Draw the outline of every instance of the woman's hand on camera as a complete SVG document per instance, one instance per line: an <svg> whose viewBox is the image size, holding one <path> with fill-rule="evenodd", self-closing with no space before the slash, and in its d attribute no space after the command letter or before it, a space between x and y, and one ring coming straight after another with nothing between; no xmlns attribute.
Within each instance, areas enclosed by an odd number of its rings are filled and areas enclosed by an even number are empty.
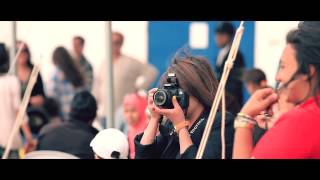
<svg viewBox="0 0 320 180"><path fill-rule="evenodd" d="M257 90L250 98L246 103L241 110L241 113L254 117L260 114L260 112L266 110L270 107L278 100L278 96L277 95L273 90L272 88L264 88L266 89Z"/></svg>
<svg viewBox="0 0 320 180"><path fill-rule="evenodd" d="M151 120L153 119L160 120L161 116L157 111L156 113L156 106L153 101L153 96L154 94L157 90L157 88L155 88L151 89L148 93L148 109L150 113Z"/></svg>
<svg viewBox="0 0 320 180"><path fill-rule="evenodd" d="M185 121L185 117L184 113L177 100L176 96L173 96L172 101L174 108L172 109L161 109L157 107L155 107L156 112L157 112L162 115L167 117L173 124L174 125L175 125L183 121Z"/></svg>

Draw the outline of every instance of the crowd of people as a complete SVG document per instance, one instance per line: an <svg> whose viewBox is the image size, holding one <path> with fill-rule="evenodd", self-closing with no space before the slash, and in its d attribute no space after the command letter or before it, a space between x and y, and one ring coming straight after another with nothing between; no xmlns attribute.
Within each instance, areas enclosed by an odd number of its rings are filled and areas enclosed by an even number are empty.
<svg viewBox="0 0 320 180"><path fill-rule="evenodd" d="M112 50L115 111L115 128L106 127L106 96L105 83L106 65L102 64L95 77L90 63L84 54L85 40L80 36L75 36L72 42L75 52L70 52L64 47L58 47L53 51L52 59L54 70L49 83L44 85L40 74L32 91L25 118L21 126L21 130L14 139L9 155L12 159L23 158L26 153L41 151L53 151L67 153L81 159L195 159L208 119L230 49L235 30L230 22L222 22L215 30L216 44L220 49L213 67L205 57L195 56L183 50L179 50L166 70L161 76L158 87L149 87L158 76L158 70L150 64L141 62L122 53L121 49L124 42L124 36L118 32L112 32ZM247 69L241 51L237 56L226 85L226 115L219 106L202 158L207 159L220 159L222 155L222 144L225 143L225 158L320 158L320 135L317 130L320 126L319 84L320 54L320 22L306 21L300 23L297 29L290 31L286 38L286 46L282 54L276 77L277 85L274 89L268 84L267 77L261 69ZM18 41L16 49L21 49L15 68L15 74L8 74L10 64L6 44L0 44L0 90L3 97L0 103L0 156L4 153L12 129L33 68L30 51L26 42ZM221 139L222 115L225 119L224 142ZM249 91L250 97L245 103L242 89ZM99 124L102 130L93 126L94 122ZM162 96L157 96L159 92L167 92ZM165 105L158 105L163 101Z"/></svg>

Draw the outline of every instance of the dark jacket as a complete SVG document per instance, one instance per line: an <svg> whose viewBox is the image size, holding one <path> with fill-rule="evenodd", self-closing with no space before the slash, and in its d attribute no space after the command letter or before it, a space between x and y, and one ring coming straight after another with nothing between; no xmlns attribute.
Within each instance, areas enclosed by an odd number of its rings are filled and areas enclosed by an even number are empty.
<svg viewBox="0 0 320 180"><path fill-rule="evenodd" d="M245 64L244 59L242 54L239 49L233 67L230 72L226 85L226 91L231 95L232 95L235 100L238 104L237 106L241 107L243 104L243 89L242 76L245 66ZM220 82L224 67L225 63L227 60L229 54L230 53L226 54L220 66L216 65L215 68L217 78Z"/></svg>
<svg viewBox="0 0 320 180"><path fill-rule="evenodd" d="M253 145L255 146L266 132L268 131L266 130L261 128L257 125L256 124L253 130Z"/></svg>
<svg viewBox="0 0 320 180"><path fill-rule="evenodd" d="M95 128L91 127L90 125L83 122L74 120L69 121L65 122L58 127L39 137L39 142L36 150L52 150L59 151L67 153L72 154L82 159L94 159L94 153L90 145L91 140L93 139L98 132Z"/></svg>
<svg viewBox="0 0 320 180"><path fill-rule="evenodd" d="M180 155L179 137L175 134L170 134L173 129L172 123L169 120L164 126L160 126L160 135L156 137L154 142L149 145L141 145L140 141L143 135L144 134L136 135L135 141L136 159L195 159L198 149L207 121L209 113L205 111L200 117L192 126L189 131L193 144L193 145L186 149L184 153ZM218 112L206 146L203 157L205 159L221 159L221 114L222 113ZM233 125L234 118L230 113L226 113L226 127L225 131L226 145L226 158L232 158L232 153L234 132Z"/></svg>

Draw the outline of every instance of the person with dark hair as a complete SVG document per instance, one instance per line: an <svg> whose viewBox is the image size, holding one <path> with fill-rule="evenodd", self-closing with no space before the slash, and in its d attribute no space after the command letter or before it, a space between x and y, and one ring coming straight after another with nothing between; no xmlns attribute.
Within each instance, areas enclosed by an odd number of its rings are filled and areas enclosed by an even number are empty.
<svg viewBox="0 0 320 180"><path fill-rule="evenodd" d="M235 30L232 24L228 22L221 22L217 27L215 31L216 37L215 35L215 40L217 45L220 49L216 61L215 71L218 81L220 81L223 71L225 63L227 60L231 46L232 41L235 33ZM239 50L236 57L234 64L227 81L226 86L226 90L230 97L229 99L233 102L234 106L239 107L235 112L238 112L243 104L243 84L241 80L242 74L245 67L245 62L242 54L240 50ZM230 107L228 110L231 112Z"/></svg>
<svg viewBox="0 0 320 180"><path fill-rule="evenodd" d="M255 68L244 72L246 73L243 74L243 81L250 95L252 95L255 91L261 89L266 88L268 87L267 83L267 79L265 73L260 69L255 69ZM254 128L253 131L253 144L256 145L257 143L264 134L266 131L266 129L259 127L258 123Z"/></svg>
<svg viewBox="0 0 320 180"><path fill-rule="evenodd" d="M25 92L31 73L33 66L31 59L31 54L28 46L25 42L19 41L17 43L17 48L20 48L21 44L23 43L21 52L20 53L17 58L16 70L16 74L20 82L21 86L21 98L22 98ZM32 90L30 100L28 107L37 107L42 106L46 95L45 95L43 83L41 75L39 74L35 85Z"/></svg>
<svg viewBox="0 0 320 180"><path fill-rule="evenodd" d="M81 71L85 74L84 79L85 77L86 86L90 92L92 90L93 82L93 69L91 65L85 56L84 57L83 50L85 45L85 41L83 37L79 36L75 36L73 39L73 47L75 54L75 63L80 67Z"/></svg>
<svg viewBox="0 0 320 180"><path fill-rule="evenodd" d="M56 99L49 97L45 100L43 107L44 110L49 120L48 124L45 125L40 129L39 136L41 136L47 133L53 129L61 125L63 121L62 122L60 106L59 102Z"/></svg>
<svg viewBox="0 0 320 180"><path fill-rule="evenodd" d="M185 159L194 159L196 155L208 118L211 108L218 86L218 82L215 77L210 65L207 59L200 57L187 56L176 56L166 72L163 75L160 81L160 88L163 88L168 82L168 75L175 74L179 86L189 97L188 106L182 108L177 101L177 96L167 100L172 102L174 106L173 109L160 108L154 104L153 97L157 89L150 90L148 96L148 108L151 114L151 118L144 133L137 135L135 139L135 143L136 159L147 159L151 158L172 159L178 158ZM203 157L206 159L217 159L221 158L221 123L222 113L218 110L212 129ZM231 158L233 141L233 117L231 113L226 112L226 123L225 136L226 158ZM156 136L159 127L160 135Z"/></svg>
<svg viewBox="0 0 320 180"><path fill-rule="evenodd" d="M20 85L19 80L15 76L7 74L10 66L8 53L4 44L0 42L0 92L1 96L0 107L0 157L2 157L10 135L13 129L14 125L21 101L20 96ZM12 147L9 154L9 158L19 159L19 155L18 150L22 147L23 143L20 134L15 136L13 142ZM30 147L35 145L35 142L32 137L27 121L24 121L22 125L22 129L27 141L27 145Z"/></svg>
<svg viewBox="0 0 320 180"><path fill-rule="evenodd" d="M48 84L48 95L58 100L59 104L61 105L61 109L63 120L67 120L69 116L70 109L70 105L73 97L76 92L83 90L85 85L85 82L80 70L75 64L71 56L67 50L63 47L57 47L53 54L53 61L55 68L53 75L51 79L51 83Z"/></svg>
<svg viewBox="0 0 320 180"><path fill-rule="evenodd" d="M235 127L236 131L233 158L282 158L302 159L320 158L320 123L319 119L320 115L320 88L320 22L316 21L299 22L298 29L287 38L287 44L280 59L280 67L277 74L276 79L282 90L277 93L269 87L261 90L256 91L248 101L242 108L235 121ZM256 122L254 117L258 116L261 111L267 111L269 115L278 116L276 121L253 149L252 141L252 127ZM281 111L281 105L279 98L284 91L285 95L285 100L290 103L294 104L296 107L285 112Z"/></svg>
<svg viewBox="0 0 320 180"><path fill-rule="evenodd" d="M124 37L121 33L117 32L112 32L112 54L113 66L114 104L114 113L121 107L125 95L142 90L147 90L151 84L156 78L158 74L158 71L152 64L144 63L136 59L123 54L122 49L124 42ZM105 118L106 114L105 110L107 109L106 98L106 82L107 63L103 62L101 66L97 77L95 80L95 84L93 90L93 92L98 102L98 117L101 122L105 122ZM115 119L115 124L122 124L121 119Z"/></svg>
<svg viewBox="0 0 320 180"><path fill-rule="evenodd" d="M96 116L97 110L97 106L95 98L87 91L81 91L76 94L73 99L71 105L71 111L69 117L70 120L53 129L47 133L39 137L38 143L37 150L50 150L59 151L71 154L83 159L94 159L94 153L90 147L90 142L95 136L98 132L95 128L92 127L92 122Z"/></svg>
<svg viewBox="0 0 320 180"><path fill-rule="evenodd" d="M267 86L267 79L265 73L260 69L253 69L246 71L243 76L243 80L248 91L251 96L255 91L259 89L266 88Z"/></svg>

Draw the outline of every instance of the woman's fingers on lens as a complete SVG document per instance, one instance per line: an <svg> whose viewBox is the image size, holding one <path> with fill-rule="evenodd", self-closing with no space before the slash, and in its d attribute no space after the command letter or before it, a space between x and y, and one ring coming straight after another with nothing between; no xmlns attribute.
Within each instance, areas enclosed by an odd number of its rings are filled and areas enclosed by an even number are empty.
<svg viewBox="0 0 320 180"><path fill-rule="evenodd" d="M172 113L172 109L161 109L157 107L155 107L155 111L165 116L167 116L171 114Z"/></svg>
<svg viewBox="0 0 320 180"><path fill-rule="evenodd" d="M152 88L154 89L149 90L148 94L149 96L153 96L153 95L157 90L157 88Z"/></svg>

